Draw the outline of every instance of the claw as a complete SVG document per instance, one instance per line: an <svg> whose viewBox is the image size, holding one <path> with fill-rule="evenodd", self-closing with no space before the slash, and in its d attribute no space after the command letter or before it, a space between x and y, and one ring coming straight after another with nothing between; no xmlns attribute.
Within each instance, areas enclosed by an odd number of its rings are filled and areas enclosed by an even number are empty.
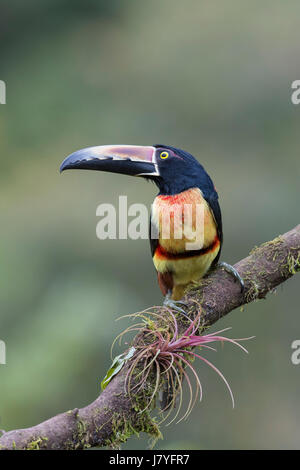
<svg viewBox="0 0 300 470"><path fill-rule="evenodd" d="M237 271L233 266L225 262L221 262L217 265L219 266L225 270L225 271L233 276L236 281L238 281L241 287L241 292L243 292L245 287L244 282L242 278Z"/></svg>
<svg viewBox="0 0 300 470"><path fill-rule="evenodd" d="M167 295L166 295L164 300L163 305L171 308L177 311L182 314L187 318L190 320L190 319L184 310L184 309L179 306L180 305L187 307L187 306L184 302L179 300L176 301L172 299L171 298L172 291L168 291Z"/></svg>

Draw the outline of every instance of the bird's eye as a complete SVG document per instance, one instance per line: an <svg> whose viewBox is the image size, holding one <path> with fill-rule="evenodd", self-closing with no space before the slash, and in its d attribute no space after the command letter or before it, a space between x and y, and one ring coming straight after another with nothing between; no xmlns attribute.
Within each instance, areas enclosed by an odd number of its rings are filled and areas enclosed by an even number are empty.
<svg viewBox="0 0 300 470"><path fill-rule="evenodd" d="M160 153L160 158L164 159L168 158L169 154L167 151L164 151Z"/></svg>

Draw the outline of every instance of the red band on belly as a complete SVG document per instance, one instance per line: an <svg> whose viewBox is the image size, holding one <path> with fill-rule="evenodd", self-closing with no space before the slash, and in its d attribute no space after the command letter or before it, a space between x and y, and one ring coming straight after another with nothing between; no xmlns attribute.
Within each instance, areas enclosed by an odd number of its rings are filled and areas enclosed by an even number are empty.
<svg viewBox="0 0 300 470"><path fill-rule="evenodd" d="M190 250L183 252L177 253L173 253L169 252L166 250L160 245L156 248L154 256L163 259L171 260L172 259L183 259L196 256L201 256L215 250L220 244L220 241L217 235L216 236L212 244L205 248L198 250Z"/></svg>

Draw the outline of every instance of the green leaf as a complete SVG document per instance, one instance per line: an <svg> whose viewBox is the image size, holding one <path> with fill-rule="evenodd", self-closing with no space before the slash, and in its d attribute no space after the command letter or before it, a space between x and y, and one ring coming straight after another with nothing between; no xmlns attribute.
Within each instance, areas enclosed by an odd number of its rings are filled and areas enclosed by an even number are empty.
<svg viewBox="0 0 300 470"><path fill-rule="evenodd" d="M131 347L127 353L124 353L115 357L110 368L107 372L104 378L101 383L101 389L104 390L107 386L111 380L122 368L128 359L130 359L134 354L136 350L134 347Z"/></svg>

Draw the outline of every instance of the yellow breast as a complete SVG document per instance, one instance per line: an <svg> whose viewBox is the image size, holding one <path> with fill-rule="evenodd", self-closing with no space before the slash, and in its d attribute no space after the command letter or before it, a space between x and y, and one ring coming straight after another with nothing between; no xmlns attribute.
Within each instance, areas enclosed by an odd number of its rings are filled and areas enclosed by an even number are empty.
<svg viewBox="0 0 300 470"><path fill-rule="evenodd" d="M199 188L192 188L176 195L169 196L161 195L156 198L153 204L151 217L152 221L157 230L160 246L170 253L180 253L191 250L204 248L211 245L215 238L217 233L216 226L213 215Z"/></svg>
<svg viewBox="0 0 300 470"><path fill-rule="evenodd" d="M157 228L158 236L158 246L153 257L153 261L157 271L163 273L168 272L172 273L174 285L172 296L175 300L181 298L186 287L190 282L201 278L206 274L217 255L220 249L220 242L218 238L216 224L211 210L202 195L201 191L197 188L193 188L174 196L158 196L155 201L152 207L152 223ZM184 210L185 205L189 205L190 217ZM196 247L193 245L197 240L201 240L201 245ZM197 219L197 211L200 206L200 221ZM169 234L166 227L169 223ZM188 250L187 246L192 246Z"/></svg>

